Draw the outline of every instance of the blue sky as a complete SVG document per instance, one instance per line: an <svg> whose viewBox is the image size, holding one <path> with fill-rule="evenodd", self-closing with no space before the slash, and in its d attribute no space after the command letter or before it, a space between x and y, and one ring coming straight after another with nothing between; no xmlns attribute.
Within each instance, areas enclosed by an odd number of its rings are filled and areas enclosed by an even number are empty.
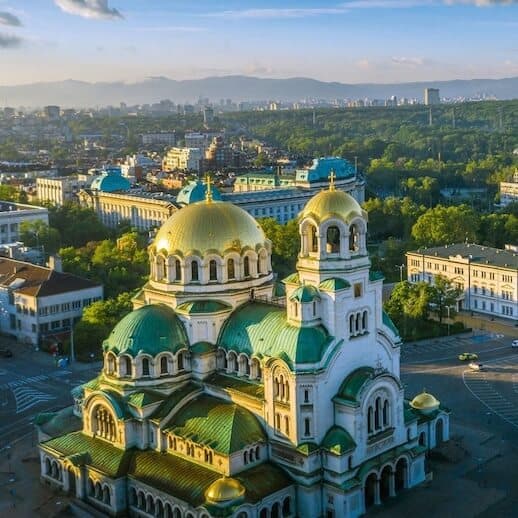
<svg viewBox="0 0 518 518"><path fill-rule="evenodd" d="M518 0L346 0L335 2L323 0L274 1L184 0L0 0L0 84L16 84L72 78L89 81L138 80L151 76L165 76L178 79L215 75L242 74L270 77L306 76L329 81L352 82L391 82L462 78L518 76Z"/></svg>

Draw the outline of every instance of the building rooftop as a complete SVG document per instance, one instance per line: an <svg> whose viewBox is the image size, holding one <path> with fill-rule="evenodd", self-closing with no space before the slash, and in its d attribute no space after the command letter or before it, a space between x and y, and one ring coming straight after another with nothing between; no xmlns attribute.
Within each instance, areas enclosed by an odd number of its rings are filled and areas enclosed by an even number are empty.
<svg viewBox="0 0 518 518"><path fill-rule="evenodd" d="M457 243L438 247L424 248L408 253L413 254L417 254L429 256L434 256L447 259L454 257L459 257L473 264L488 265L499 267L501 268L518 269L518 253L512 250L507 250L469 243Z"/></svg>
<svg viewBox="0 0 518 518"><path fill-rule="evenodd" d="M40 297L54 295L61 293L80 290L95 287L100 285L91 281L71 274L60 272L44 267L25 262L7 258L0 258L0 286L6 287L10 287L18 293Z"/></svg>
<svg viewBox="0 0 518 518"><path fill-rule="evenodd" d="M47 209L43 207L31 205L17 203L5 201L0 201L0 212L9 212L27 210L38 210L47 211Z"/></svg>

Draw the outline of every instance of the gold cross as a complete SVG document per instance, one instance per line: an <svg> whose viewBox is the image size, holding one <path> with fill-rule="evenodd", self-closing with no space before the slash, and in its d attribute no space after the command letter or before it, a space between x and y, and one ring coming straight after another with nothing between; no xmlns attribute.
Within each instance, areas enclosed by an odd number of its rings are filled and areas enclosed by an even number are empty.
<svg viewBox="0 0 518 518"><path fill-rule="evenodd" d="M330 173L329 180L330 181L329 186L329 191L334 191L335 189L335 185L334 181L336 177L334 170L332 169Z"/></svg>
<svg viewBox="0 0 518 518"><path fill-rule="evenodd" d="M212 203L212 197L211 182L211 178L209 174L208 173L205 177L206 193L206 203Z"/></svg>

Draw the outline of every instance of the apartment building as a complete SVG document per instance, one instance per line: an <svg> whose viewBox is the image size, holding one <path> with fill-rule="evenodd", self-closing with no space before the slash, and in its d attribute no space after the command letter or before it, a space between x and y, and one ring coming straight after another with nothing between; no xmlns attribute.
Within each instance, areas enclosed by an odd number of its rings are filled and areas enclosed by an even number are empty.
<svg viewBox="0 0 518 518"><path fill-rule="evenodd" d="M20 230L22 222L30 222L39 220L48 225L48 210L43 207L35 206L3 201L0 201L0 244L13 243L20 240Z"/></svg>

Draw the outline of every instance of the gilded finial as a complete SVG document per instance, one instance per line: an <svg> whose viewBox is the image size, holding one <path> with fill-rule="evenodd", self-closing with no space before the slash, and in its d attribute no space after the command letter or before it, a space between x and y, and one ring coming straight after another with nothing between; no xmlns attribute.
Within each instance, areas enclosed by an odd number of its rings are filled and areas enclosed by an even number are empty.
<svg viewBox="0 0 518 518"><path fill-rule="evenodd" d="M209 174L208 173L205 177L206 193L206 203L210 204L211 202L212 204L212 195L211 182L211 178Z"/></svg>
<svg viewBox="0 0 518 518"><path fill-rule="evenodd" d="M329 180L329 191L335 191L335 183L334 183L336 176L334 170L332 169L330 173Z"/></svg>

